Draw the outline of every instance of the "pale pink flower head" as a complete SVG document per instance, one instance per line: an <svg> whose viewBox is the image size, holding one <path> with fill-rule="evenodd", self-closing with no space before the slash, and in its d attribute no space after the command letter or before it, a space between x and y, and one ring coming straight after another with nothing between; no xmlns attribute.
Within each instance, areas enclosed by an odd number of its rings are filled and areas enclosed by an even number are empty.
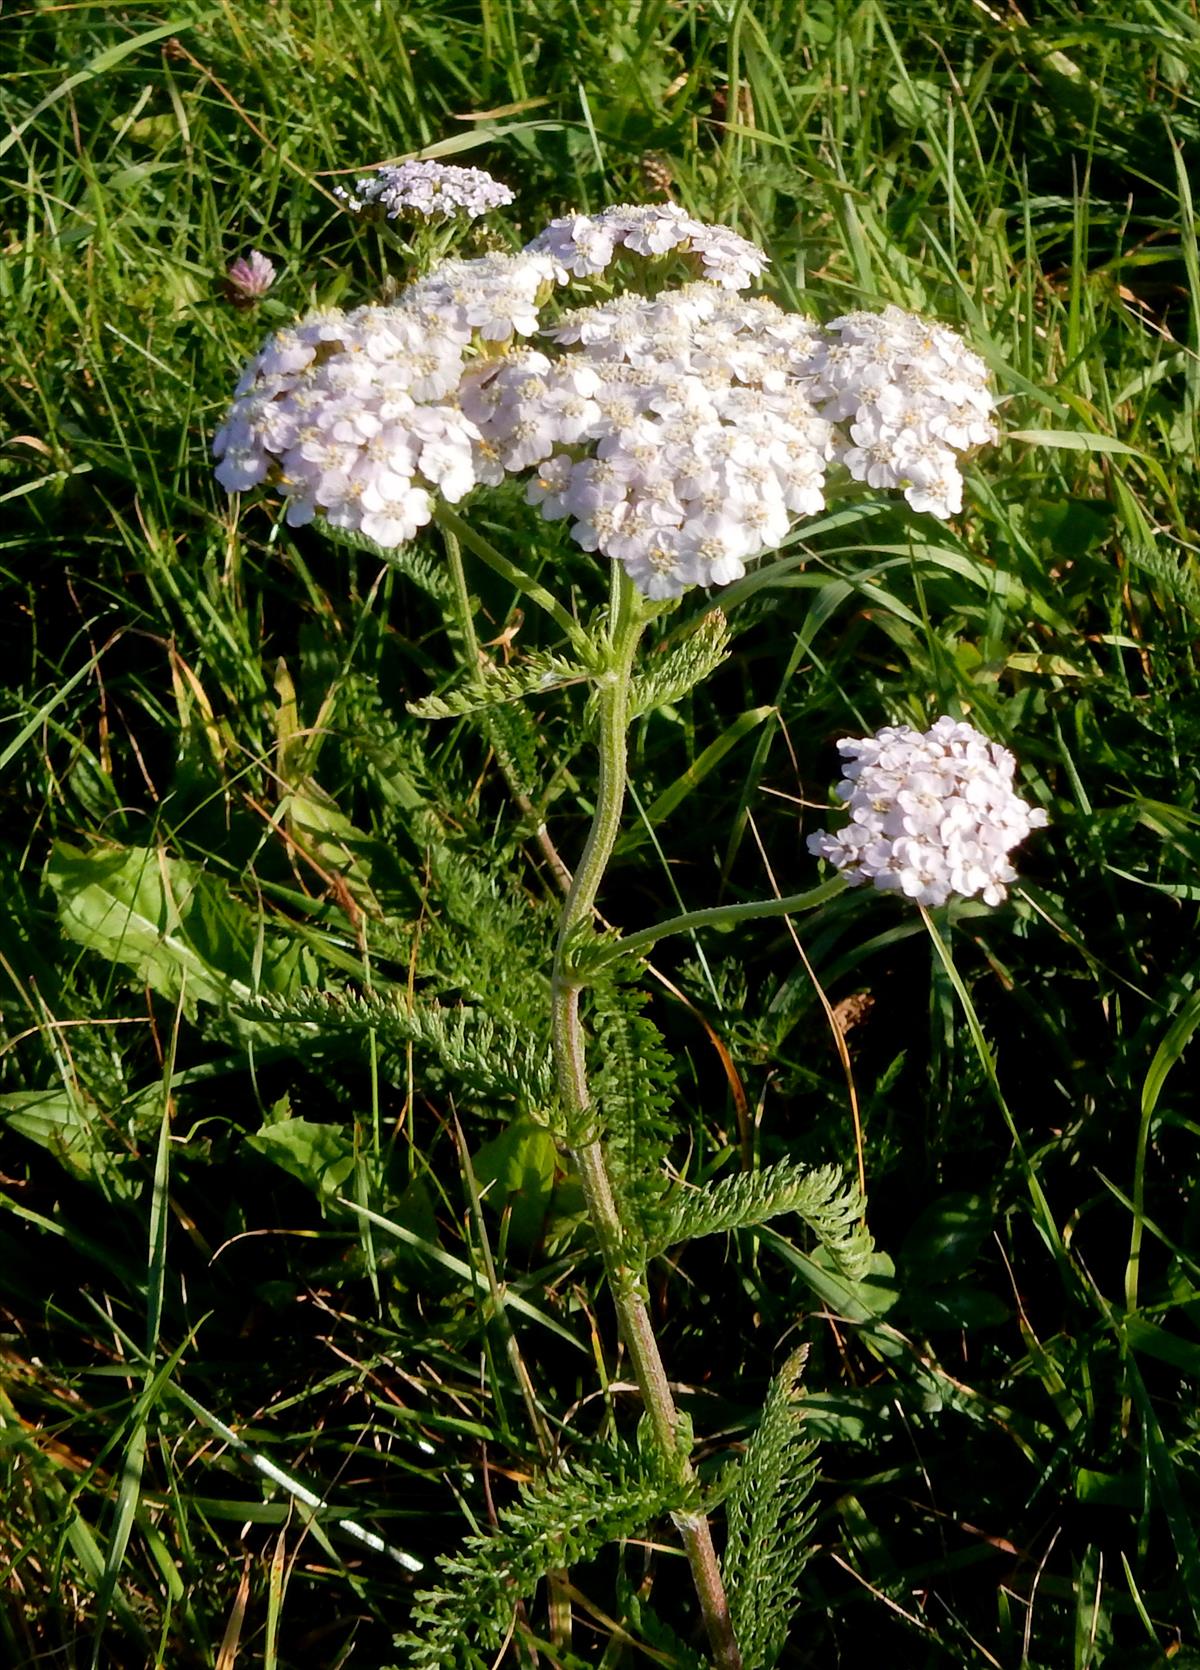
<svg viewBox="0 0 1200 1670"><path fill-rule="evenodd" d="M836 794L850 812L850 822L834 834L822 831L808 836L808 851L832 864L851 885L871 884L880 891L900 893L922 905L941 906L952 897L981 897L987 905L1000 905L1016 875L1008 854L1033 830L1047 825L1047 812L1022 800L1013 789L1016 762L1012 753L965 723L944 715L924 734L904 725L883 727L874 737L843 739L837 746L847 761Z"/></svg>
<svg viewBox="0 0 1200 1670"><path fill-rule="evenodd" d="M230 264L226 272L227 292L230 300L237 305L250 305L269 290L277 277L275 265L259 251L251 250L248 256L239 257Z"/></svg>

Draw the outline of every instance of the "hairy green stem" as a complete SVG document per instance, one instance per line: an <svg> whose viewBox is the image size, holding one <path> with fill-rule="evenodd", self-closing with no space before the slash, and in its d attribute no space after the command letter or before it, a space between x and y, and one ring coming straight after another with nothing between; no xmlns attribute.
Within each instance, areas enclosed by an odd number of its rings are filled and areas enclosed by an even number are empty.
<svg viewBox="0 0 1200 1670"><path fill-rule="evenodd" d="M595 810L587 841L562 911L552 979L552 1037L560 1097L570 1123L587 1133L590 1103L579 1001L583 984L571 971L570 952L574 937L590 925L597 893L618 836L626 789L628 722L633 661L646 618L631 584L615 563L609 663L599 681L599 771ZM683 1483L694 1480L687 1444L643 1294L643 1263L625 1233L600 1140L585 1133L572 1148L590 1217L598 1239L623 1338L642 1397L649 1429L665 1463ZM674 1515L689 1560L717 1670L741 1670L741 1658L734 1636L719 1566L706 1516L698 1509Z"/></svg>
<svg viewBox="0 0 1200 1670"><path fill-rule="evenodd" d="M443 525L442 534L450 576L456 621L462 640L468 678L474 682L478 681L480 654L470 597L461 552L461 541L453 530Z"/></svg>

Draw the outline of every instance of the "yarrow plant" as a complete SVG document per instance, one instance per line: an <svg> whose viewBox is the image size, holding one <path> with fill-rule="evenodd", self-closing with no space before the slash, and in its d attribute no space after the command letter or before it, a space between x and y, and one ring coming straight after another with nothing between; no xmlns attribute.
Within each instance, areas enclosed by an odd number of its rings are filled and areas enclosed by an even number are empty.
<svg viewBox="0 0 1200 1670"><path fill-rule="evenodd" d="M999 905L1014 874L1008 853L1046 818L1015 795L1013 757L965 724L943 717L924 735L901 726L843 744L848 827L808 843L839 875L808 893L697 911L624 936L597 931L595 902L619 833L626 792L628 727L652 699L676 700L720 663L727 641L721 615L634 681L639 646L650 622L689 589L726 587L842 492L898 491L913 510L946 518L962 512L961 457L996 439L995 401L982 360L949 328L897 310L847 313L824 325L742 292L767 269L765 254L728 227L706 225L672 203L560 217L517 253L441 260L387 303L319 311L272 335L246 367L214 443L217 479L232 494L263 487L283 498L288 525L313 523L389 555L434 521L443 533L451 625L465 658L460 690L417 707L428 716L472 713L571 681L591 684L599 772L592 825L572 875L542 827L538 833L564 891L546 1017L557 1102L545 1115L574 1163L644 1409L636 1465L624 1451L611 1482L554 1472L452 1568L462 1582L418 1599L426 1634L409 1639L418 1665L487 1664L518 1619L494 1597L522 1599L574 1549L584 1558L608 1536L632 1536L669 1511L687 1552L715 1664L741 1670L740 1640L778 1643L755 1663L775 1662L807 1550L802 1518L784 1527L781 1503L797 1514L813 1472L791 1412L796 1364L770 1399L752 1464L779 1477L765 1500L744 1467L729 1495L736 1532L724 1573L644 1295L649 1256L676 1242L797 1212L849 1281L862 1276L871 1253L859 1191L832 1168L810 1173L788 1162L680 1195L666 1190L657 1220L626 1194L606 1132L604 1098L589 1081L583 996L668 934L815 907L848 881L938 905L955 893ZM582 622L513 552L499 550L453 508L514 477L528 502L609 568L609 605ZM531 657L530 673L484 676L462 546L551 616L572 655ZM379 172L343 195L351 209L472 217L512 196L476 171L415 162ZM640 1117L661 1119L649 1090Z"/></svg>
<svg viewBox="0 0 1200 1670"><path fill-rule="evenodd" d="M849 808L850 822L836 834L818 833L808 837L809 852L830 862L851 885L870 884L883 892L900 892L920 904L939 907L953 897L981 897L986 904L999 906L1016 874L1008 855L1032 830L1048 823L1047 813L1024 802L1012 788L1016 762L1010 751L988 740L969 724L943 716L924 734L904 725L883 727L873 738L842 740L837 746L848 762L836 792Z"/></svg>

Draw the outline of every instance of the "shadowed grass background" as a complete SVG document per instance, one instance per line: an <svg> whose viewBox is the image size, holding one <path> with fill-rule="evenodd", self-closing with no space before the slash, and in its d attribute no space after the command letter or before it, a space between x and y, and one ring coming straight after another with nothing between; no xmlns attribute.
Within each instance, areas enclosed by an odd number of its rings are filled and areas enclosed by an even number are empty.
<svg viewBox="0 0 1200 1670"><path fill-rule="evenodd" d="M0 18L0 318L8 363L0 408L0 634L10 698L1 738L0 1077L0 1659L14 1666L385 1665L408 1615L411 1570L494 1517L551 1442L578 1456L634 1414L572 1185L546 1144L512 1059L541 1026L554 888L494 762L500 748L571 862L592 801L577 691L507 715L494 731L409 718L403 704L451 677L434 536L399 570L280 525L270 504L231 508L212 482L208 445L241 364L269 329L312 304L369 300L404 268L330 196L348 171L422 147L489 167L518 190L511 237L527 238L553 213L661 192L759 239L773 256L769 293L819 316L891 300L953 321L994 365L1010 439L975 462L966 514L949 528L858 499L725 593L735 657L693 700L647 715L634 734L635 812L601 906L621 926L816 881L801 832L837 771L836 736L960 707L1022 760L1024 792L1052 813L1009 908L957 910L933 939L896 901L845 894L797 923L807 957L847 1033L880 1266L860 1316L782 1231L701 1243L654 1270L654 1313L711 1471L750 1434L773 1368L805 1338L811 1425L823 1437L814 1559L784 1665L1121 1667L1200 1662L1197 1433L1200 1120L1187 1046L1200 1016L1196 496L1199 286L1192 193L1200 25L1187 5L679 4L379 5L307 0L288 5L19 7ZM649 1011L676 1063L624 1062L664 1091L673 1164L697 1180L754 1158L857 1163L845 1080L818 995L782 923L661 949ZM687 1634L689 1597L678 1559L634 1544L577 1573L573 1644L550 1648L542 1610L528 1619L545 1664L683 1663L645 1638L639 1595ZM511 495L483 498L470 515L537 555L584 611L601 602L601 575ZM495 1029L479 1058L405 1021L413 992L466 1003ZM550 642L491 575L472 574L495 656ZM252 245L281 271L257 310L228 304L221 273ZM375 994L365 1007L305 1009L318 991ZM665 633L705 612L691 597Z"/></svg>

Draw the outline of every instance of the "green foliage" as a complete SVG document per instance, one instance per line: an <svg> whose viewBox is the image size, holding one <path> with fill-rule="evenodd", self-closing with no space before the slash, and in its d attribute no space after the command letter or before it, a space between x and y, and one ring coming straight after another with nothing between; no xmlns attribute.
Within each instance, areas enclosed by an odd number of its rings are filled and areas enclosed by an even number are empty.
<svg viewBox="0 0 1200 1670"><path fill-rule="evenodd" d="M589 1462L566 1461L532 1485L522 1485L516 1500L498 1513L499 1526L492 1534L468 1536L460 1553L439 1559L445 1585L417 1594L412 1613L421 1633L404 1635L399 1644L410 1649L409 1663L417 1670L487 1670L515 1625L517 1603L531 1598L547 1574L590 1561L610 1542L641 1534L662 1514L684 1506L677 1483L658 1471L638 1450L612 1448L595 1451Z"/></svg>
<svg viewBox="0 0 1200 1670"><path fill-rule="evenodd" d="M293 998L262 998L243 1013L268 1020L274 1030L300 1048L326 1049L337 1037L364 1038L371 1034L384 1051L399 1052L409 1044L417 1046L448 1080L481 1100L515 1100L531 1108L547 1110L554 1104L553 1070L547 1044L470 1006L448 1007L424 997L411 1003L404 993L304 992Z"/></svg>
<svg viewBox="0 0 1200 1670"><path fill-rule="evenodd" d="M44 1090L21 1090L0 1094L0 1122L48 1151L72 1175L97 1182L108 1196L127 1198L137 1193L136 1171L128 1164L129 1155L118 1152L106 1128L111 1122L104 1111L78 1087L71 1084L64 1088Z"/></svg>
<svg viewBox="0 0 1200 1670"><path fill-rule="evenodd" d="M357 530L338 527L321 520L320 525L323 535L332 545L369 555L396 572L404 581L412 584L446 608L450 606L452 598L452 586L444 563L431 552L427 543L420 541L398 547L384 548Z"/></svg>
<svg viewBox="0 0 1200 1670"><path fill-rule="evenodd" d="M267 1124L247 1138L248 1145L302 1182L320 1199L327 1201L343 1191L354 1169L355 1157L353 1144L335 1126L317 1123L301 1118L285 1118Z"/></svg>
<svg viewBox="0 0 1200 1670"><path fill-rule="evenodd" d="M742 1173L693 1189L676 1188L658 1216L650 1242L655 1252L703 1236L754 1226L786 1213L796 1213L813 1233L847 1279L858 1282L867 1271L874 1244L864 1222L865 1204L857 1187L848 1184L838 1167L829 1166L815 1170L784 1160L757 1172Z"/></svg>
<svg viewBox="0 0 1200 1670"><path fill-rule="evenodd" d="M449 830L446 819L431 812L411 821L408 834L421 858L427 891L437 902L437 911L421 920L419 935L420 970L439 994L452 991L471 1004L485 1009L497 1022L528 1029L545 1026L554 915L545 897L533 898L504 869L481 839L470 843ZM487 715L488 725L509 719L528 719L521 708L514 708ZM529 752L521 735L505 734L520 749L519 768L529 768Z"/></svg>
<svg viewBox="0 0 1200 1670"><path fill-rule="evenodd" d="M668 1181L664 1165L677 1129L669 1118L678 1073L657 1028L644 1013L648 996L630 983L627 970L617 967L591 987L589 1079L594 1101L594 1116L603 1142L624 1218L629 1228L646 1239L654 1235Z"/></svg>
<svg viewBox="0 0 1200 1670"><path fill-rule="evenodd" d="M193 864L170 856L161 849L99 846L87 852L62 841L54 848L45 878L56 895L61 928L72 939L110 964L125 966L135 978L174 1003L181 999L190 1015L201 1002L225 1007L258 991L294 992L314 967L299 941L278 933L263 933L261 924L224 887Z"/></svg>
<svg viewBox="0 0 1200 1670"><path fill-rule="evenodd" d="M1200 619L1200 583L1195 570L1195 558L1189 555L1182 558L1152 546L1131 546L1128 557L1138 568L1158 582L1169 597L1180 605L1194 619Z"/></svg>
<svg viewBox="0 0 1200 1670"><path fill-rule="evenodd" d="M419 718L444 719L482 712L532 695L549 693L567 684L585 681L590 678L589 671L567 657L549 652L527 655L517 666L507 667L481 660L478 674L449 691L408 704L410 713Z"/></svg>
<svg viewBox="0 0 1200 1670"><path fill-rule="evenodd" d="M547 1128L524 1115L511 1122L501 1134L484 1145L471 1157L472 1170L482 1195L497 1211L510 1210L510 1240L517 1248L528 1248L538 1239L550 1204L559 1162L555 1140Z"/></svg>
<svg viewBox="0 0 1200 1670"><path fill-rule="evenodd" d="M799 1581L810 1556L815 1511L810 1499L816 1479L815 1445L805 1432L804 1418L797 1404L808 1349L799 1348L788 1359L771 1385L758 1427L747 1446L726 1501L728 1531L724 1564L731 1616L746 1670L772 1670L786 1644L790 1622L799 1602Z"/></svg>
<svg viewBox="0 0 1200 1670"><path fill-rule="evenodd" d="M642 668L635 676L630 703L631 718L679 701L710 676L729 655L730 633L726 616L718 607L705 614L681 642L674 647L649 656Z"/></svg>

